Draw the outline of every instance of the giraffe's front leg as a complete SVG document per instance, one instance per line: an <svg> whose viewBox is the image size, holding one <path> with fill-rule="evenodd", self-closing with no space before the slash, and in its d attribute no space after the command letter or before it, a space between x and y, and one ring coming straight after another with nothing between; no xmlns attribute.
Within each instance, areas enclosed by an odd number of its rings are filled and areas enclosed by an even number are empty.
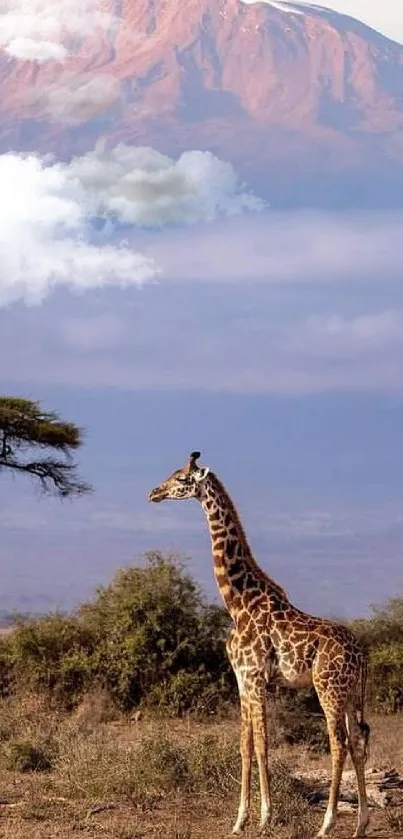
<svg viewBox="0 0 403 839"><path fill-rule="evenodd" d="M232 830L233 834L240 834L245 826L249 817L251 782L252 754L253 744L252 725L249 702L246 696L240 693L241 711L241 735L240 742L241 764L241 794L237 817L235 824Z"/></svg>

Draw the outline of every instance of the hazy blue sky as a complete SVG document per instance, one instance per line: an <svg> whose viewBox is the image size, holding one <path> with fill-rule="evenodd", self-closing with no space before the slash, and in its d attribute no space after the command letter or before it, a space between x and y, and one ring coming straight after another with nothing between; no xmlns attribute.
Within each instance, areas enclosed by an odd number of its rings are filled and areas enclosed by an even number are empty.
<svg viewBox="0 0 403 839"><path fill-rule="evenodd" d="M37 307L18 302L0 310L0 354L5 359L14 336L14 351L2 390L40 398L83 425L89 433L82 455L82 472L97 486L94 497L66 504L37 498L30 484L3 477L0 489L2 540L0 550L3 578L0 606L25 605L72 604L149 547L173 548L192 556L192 569L211 595L215 594L207 533L201 512L193 503L152 507L146 500L147 491L184 460L191 449L201 448L204 461L219 473L239 506L259 561L286 587L295 601L316 612L354 614L397 590L403 583L401 548L403 533L403 449L400 442L403 417L403 297L401 278L403 259L396 237L401 217L331 216L317 212L308 216L294 213L197 226L185 236L180 230L137 238L137 245L166 269L159 281L139 289L101 289L91 292L54 291Z"/></svg>
<svg viewBox="0 0 403 839"><path fill-rule="evenodd" d="M333 213L319 209L278 211L270 207L270 185L264 172L253 193L228 162L194 148L174 159L151 149L121 145L108 150L102 144L70 162L47 158L39 147L26 156L15 148L0 156L0 321L1 392L37 398L87 429L86 445L80 455L82 474L96 485L94 497L64 504L37 497L30 483L0 476L1 572L0 609L71 606L106 581L117 567L139 559L144 550L157 547L188 553L193 571L212 597L215 593L208 536L200 511L194 504L153 507L146 501L148 490L199 448L206 463L220 475L239 507L258 560L287 589L294 602L320 614L354 615L399 590L403 583L402 547L403 527L403 253L402 249L403 199L395 193L380 211L350 209L360 203L352 193L350 207ZM94 24L108 30L116 22L92 0L68 0L67 4L49 2L29 17L19 1L2 20L0 42L8 55L40 63L66 59L75 36ZM71 121L80 100L52 88L48 119ZM91 96L112 101L118 90L94 76Z"/></svg>

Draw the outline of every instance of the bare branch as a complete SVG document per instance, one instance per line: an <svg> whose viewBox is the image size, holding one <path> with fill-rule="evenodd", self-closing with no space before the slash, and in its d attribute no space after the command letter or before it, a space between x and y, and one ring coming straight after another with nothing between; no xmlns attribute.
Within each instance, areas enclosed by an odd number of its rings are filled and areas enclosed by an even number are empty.
<svg viewBox="0 0 403 839"><path fill-rule="evenodd" d="M12 458L7 458L5 461L0 457L0 470L3 468L9 468L15 471L24 472L34 477L39 479L44 492L49 493L54 492L62 498L73 495L80 495L90 493L92 489L91 485L77 478L75 465L51 459L45 459L37 461L25 462L20 462Z"/></svg>

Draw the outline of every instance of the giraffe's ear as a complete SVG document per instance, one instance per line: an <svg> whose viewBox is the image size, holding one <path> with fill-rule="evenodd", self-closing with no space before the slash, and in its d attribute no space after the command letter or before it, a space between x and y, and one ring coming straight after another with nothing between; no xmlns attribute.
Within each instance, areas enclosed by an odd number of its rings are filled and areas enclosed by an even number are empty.
<svg viewBox="0 0 403 839"><path fill-rule="evenodd" d="M197 470L194 475L194 477L197 482L201 482L204 481L208 474L210 470L209 467L204 467L197 469Z"/></svg>

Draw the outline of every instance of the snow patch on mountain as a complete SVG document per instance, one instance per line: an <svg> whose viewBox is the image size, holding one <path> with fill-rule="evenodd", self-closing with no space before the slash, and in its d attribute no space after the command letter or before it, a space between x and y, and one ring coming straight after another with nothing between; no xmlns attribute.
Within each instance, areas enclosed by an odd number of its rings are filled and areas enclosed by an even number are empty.
<svg viewBox="0 0 403 839"><path fill-rule="evenodd" d="M367 26L396 43L403 44L403 23L402 0L385 0L381 3L377 0L329 0L324 4L316 4L306 0L258 0L283 12L298 14L309 12L314 14L327 13L334 13L352 18ZM256 0L241 0L248 5L258 1Z"/></svg>

